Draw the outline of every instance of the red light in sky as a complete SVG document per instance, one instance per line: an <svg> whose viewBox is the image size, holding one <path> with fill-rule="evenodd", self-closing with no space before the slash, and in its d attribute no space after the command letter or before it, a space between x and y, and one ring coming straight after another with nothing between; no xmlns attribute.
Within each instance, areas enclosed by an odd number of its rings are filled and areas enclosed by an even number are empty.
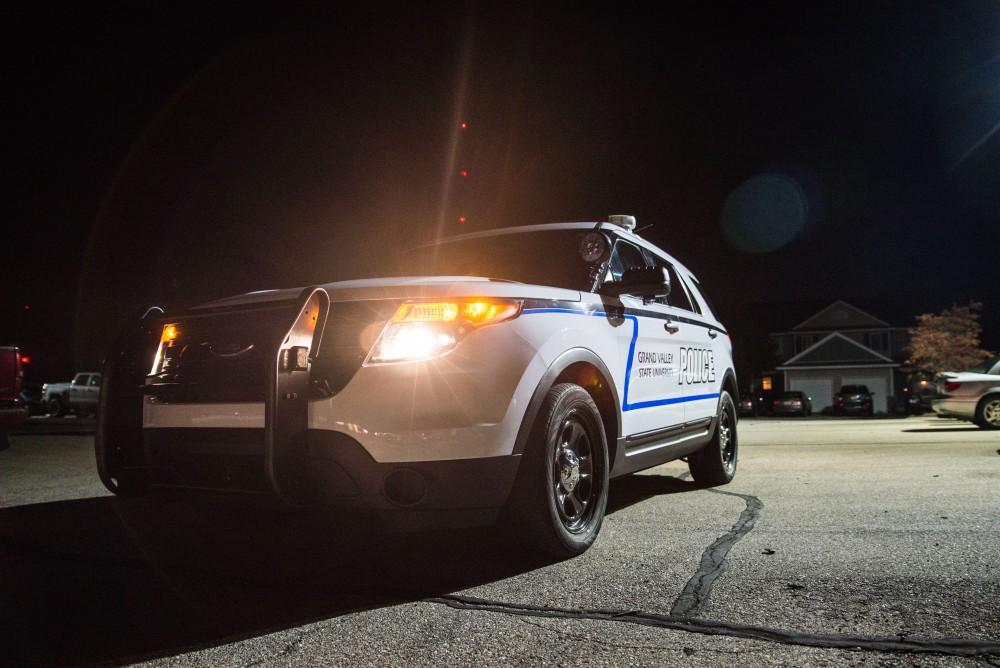
<svg viewBox="0 0 1000 668"><path fill-rule="evenodd" d="M469 173L467 170L463 169L461 170L460 171L460 176L463 177L468 177Z"/></svg>
<svg viewBox="0 0 1000 668"><path fill-rule="evenodd" d="M460 128L464 130L468 128L468 124L466 122L462 122L460 125Z"/></svg>
<svg viewBox="0 0 1000 668"><path fill-rule="evenodd" d="M463 215L458 217L458 221L461 225L462 224L466 223L467 220L465 216Z"/></svg>
<svg viewBox="0 0 1000 668"><path fill-rule="evenodd" d="M26 311L30 310L30 305L25 304L23 307L24 310Z"/></svg>
<svg viewBox="0 0 1000 668"><path fill-rule="evenodd" d="M26 364L30 363L31 359L30 356L25 355L21 357L21 360L22 364Z"/></svg>

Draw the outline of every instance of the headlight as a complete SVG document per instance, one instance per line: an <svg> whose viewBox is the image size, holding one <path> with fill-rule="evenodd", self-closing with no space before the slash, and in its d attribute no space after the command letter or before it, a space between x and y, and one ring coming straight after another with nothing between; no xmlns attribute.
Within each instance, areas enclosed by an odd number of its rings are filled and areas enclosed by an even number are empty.
<svg viewBox="0 0 1000 668"><path fill-rule="evenodd" d="M150 375L156 375L164 371L165 361L165 348L170 347L180 334L178 326L174 324L168 324L163 327L159 344L150 373Z"/></svg>
<svg viewBox="0 0 1000 668"><path fill-rule="evenodd" d="M401 304L385 327L366 360L365 365L426 360L442 355L453 349L462 338L475 328L500 322L516 317L520 313L521 301L509 300L472 300L451 302L410 302Z"/></svg>

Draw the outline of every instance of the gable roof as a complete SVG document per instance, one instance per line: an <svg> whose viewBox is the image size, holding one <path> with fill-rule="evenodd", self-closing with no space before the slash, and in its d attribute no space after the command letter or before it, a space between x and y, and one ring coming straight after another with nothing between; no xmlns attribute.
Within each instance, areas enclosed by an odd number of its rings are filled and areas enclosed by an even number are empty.
<svg viewBox="0 0 1000 668"><path fill-rule="evenodd" d="M812 346L789 359L777 369L814 366L852 366L887 365L898 366L893 360L835 331Z"/></svg>
<svg viewBox="0 0 1000 668"><path fill-rule="evenodd" d="M870 328L887 328L891 325L842 300L837 300L793 328L795 330L836 330Z"/></svg>

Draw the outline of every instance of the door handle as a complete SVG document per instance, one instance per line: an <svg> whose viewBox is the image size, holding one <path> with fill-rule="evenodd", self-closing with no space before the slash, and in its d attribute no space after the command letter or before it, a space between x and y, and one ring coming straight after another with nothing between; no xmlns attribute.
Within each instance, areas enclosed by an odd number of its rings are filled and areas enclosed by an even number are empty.
<svg viewBox="0 0 1000 668"><path fill-rule="evenodd" d="M671 324L668 322L664 324L664 329L670 334L675 334L679 331L679 327Z"/></svg>
<svg viewBox="0 0 1000 668"><path fill-rule="evenodd" d="M715 339L718 335L716 331L711 329L707 331L710 338Z"/></svg>

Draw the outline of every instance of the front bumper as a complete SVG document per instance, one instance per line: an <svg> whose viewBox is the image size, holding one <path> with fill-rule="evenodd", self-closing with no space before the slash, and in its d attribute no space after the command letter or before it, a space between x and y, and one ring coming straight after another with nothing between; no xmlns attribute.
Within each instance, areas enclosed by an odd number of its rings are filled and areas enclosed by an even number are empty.
<svg viewBox="0 0 1000 668"><path fill-rule="evenodd" d="M10 428L21 424L28 418L28 408L21 406L14 407L4 407L0 408L0 428Z"/></svg>
<svg viewBox="0 0 1000 668"><path fill-rule="evenodd" d="M834 413L844 415L867 415L873 412L873 405L855 404L847 404L834 407Z"/></svg>
<svg viewBox="0 0 1000 668"><path fill-rule="evenodd" d="M372 458L358 441L345 434L326 430L308 430L308 476L301 481L299 496L311 505L377 510L385 521L402 527L419 526L422 519L435 526L466 526L494 522L512 488L520 458L516 455L481 458L395 463L379 463ZM143 443L151 485L161 487L175 487L247 493L269 494L270 490L264 466L264 431L256 429L161 429L143 429Z"/></svg>

